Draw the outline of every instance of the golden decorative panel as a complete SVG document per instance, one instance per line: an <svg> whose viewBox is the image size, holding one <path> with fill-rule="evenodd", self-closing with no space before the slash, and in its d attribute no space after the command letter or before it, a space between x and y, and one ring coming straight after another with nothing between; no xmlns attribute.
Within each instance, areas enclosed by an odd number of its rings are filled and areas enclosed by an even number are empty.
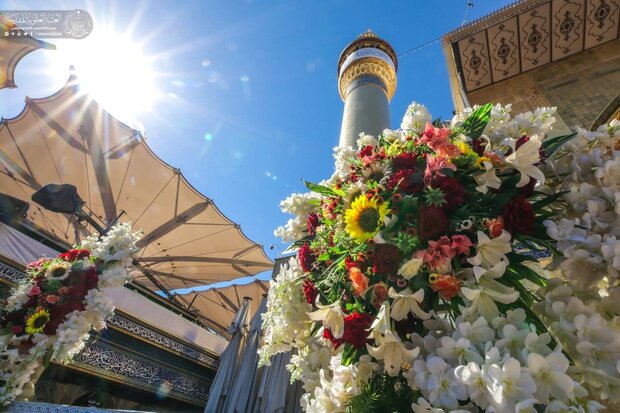
<svg viewBox="0 0 620 413"><path fill-rule="evenodd" d="M512 4L443 36L443 46L449 50L448 57L449 65L454 65L452 70L458 75L465 92L470 92L553 62L617 39L619 35L620 0L524 0Z"/></svg>

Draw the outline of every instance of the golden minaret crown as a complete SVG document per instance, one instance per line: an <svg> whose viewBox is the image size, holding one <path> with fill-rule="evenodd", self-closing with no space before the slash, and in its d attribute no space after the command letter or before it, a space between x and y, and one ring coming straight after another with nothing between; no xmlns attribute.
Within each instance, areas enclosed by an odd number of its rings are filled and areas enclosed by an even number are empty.
<svg viewBox="0 0 620 413"><path fill-rule="evenodd" d="M356 86L355 81L361 78L378 84L386 93L389 100L393 97L396 87L396 76L398 63L396 53L390 44L369 29L361 34L342 51L338 63L338 71L339 91L341 98L345 101L347 94Z"/></svg>

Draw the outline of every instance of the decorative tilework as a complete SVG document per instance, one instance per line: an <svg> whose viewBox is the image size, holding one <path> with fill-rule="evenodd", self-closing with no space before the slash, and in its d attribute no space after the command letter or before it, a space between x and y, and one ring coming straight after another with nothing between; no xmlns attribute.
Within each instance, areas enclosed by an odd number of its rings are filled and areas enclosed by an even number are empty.
<svg viewBox="0 0 620 413"><path fill-rule="evenodd" d="M553 61L562 58L583 50L583 26L585 9L585 5L582 0L555 0L552 4L553 23L552 54Z"/></svg>

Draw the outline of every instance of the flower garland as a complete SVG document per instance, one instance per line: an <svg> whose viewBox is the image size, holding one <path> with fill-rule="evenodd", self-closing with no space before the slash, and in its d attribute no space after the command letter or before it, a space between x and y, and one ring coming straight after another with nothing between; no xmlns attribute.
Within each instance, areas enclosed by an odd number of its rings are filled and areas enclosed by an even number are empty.
<svg viewBox="0 0 620 413"><path fill-rule="evenodd" d="M620 401L620 334L617 278L620 270L619 211L620 163L617 158L620 129L615 122L593 134L580 130L573 135L551 137L555 109L544 108L511 117L511 106L487 105L469 110L448 124L434 123L425 107L414 102L408 109L399 130L386 130L378 137L361 134L356 148L335 148L336 174L320 184L305 183L311 193L294 194L281 204L283 210L296 216L275 232L298 250L272 282L264 318L265 342L259 353L264 364L277 352L294 351L289 367L293 379L303 381L302 407L308 412L413 411L417 413L466 412L595 412ZM533 257L552 254L543 264Z"/></svg>
<svg viewBox="0 0 620 413"><path fill-rule="evenodd" d="M132 230L130 224L115 225L106 235L100 238L93 236L86 239L79 249L70 250L53 259L42 259L27 266L29 278L14 288L0 315L0 405L7 405L18 396L37 368L52 361L66 363L83 348L92 332L105 328L105 319L113 313L114 305L105 293L104 288L120 287L131 279L127 269L131 264L131 255L138 250L135 244L141 236Z"/></svg>

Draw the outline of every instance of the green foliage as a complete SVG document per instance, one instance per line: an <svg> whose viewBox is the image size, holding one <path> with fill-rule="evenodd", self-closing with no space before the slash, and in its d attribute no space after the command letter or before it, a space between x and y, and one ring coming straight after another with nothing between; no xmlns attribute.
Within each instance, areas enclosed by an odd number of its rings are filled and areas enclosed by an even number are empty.
<svg viewBox="0 0 620 413"><path fill-rule="evenodd" d="M426 203L428 205L440 206L446 203L444 197L444 193L439 189L433 188L428 186L425 190L423 195Z"/></svg>
<svg viewBox="0 0 620 413"><path fill-rule="evenodd" d="M543 142L541 148L543 152L547 158L551 157L556 150L564 144L569 141L573 139L578 133L571 133L571 134L559 136L548 139Z"/></svg>
<svg viewBox="0 0 620 413"><path fill-rule="evenodd" d="M419 237L410 235L410 234L403 232L399 232L396 236L392 241L399 249L402 255L406 257L411 255L415 251L420 247L420 241Z"/></svg>
<svg viewBox="0 0 620 413"><path fill-rule="evenodd" d="M344 196L344 191L331 189L322 185L312 183L307 181L303 181L305 185L310 191L324 195L330 197Z"/></svg>
<svg viewBox="0 0 620 413"><path fill-rule="evenodd" d="M465 120L461 126L461 130L463 134L464 134L472 139L476 139L480 137L482 133L489 121L492 107L492 103L487 103L476 110Z"/></svg>
<svg viewBox="0 0 620 413"><path fill-rule="evenodd" d="M390 413L411 412L411 404L416 400L418 396L409 386L406 379L401 376L391 377L385 373L374 375L363 388L360 394L350 399L346 412L351 413Z"/></svg>
<svg viewBox="0 0 620 413"><path fill-rule="evenodd" d="M58 291L58 290L62 285L62 281L60 280L49 280L46 282L42 283L42 291L46 294L52 294Z"/></svg>

